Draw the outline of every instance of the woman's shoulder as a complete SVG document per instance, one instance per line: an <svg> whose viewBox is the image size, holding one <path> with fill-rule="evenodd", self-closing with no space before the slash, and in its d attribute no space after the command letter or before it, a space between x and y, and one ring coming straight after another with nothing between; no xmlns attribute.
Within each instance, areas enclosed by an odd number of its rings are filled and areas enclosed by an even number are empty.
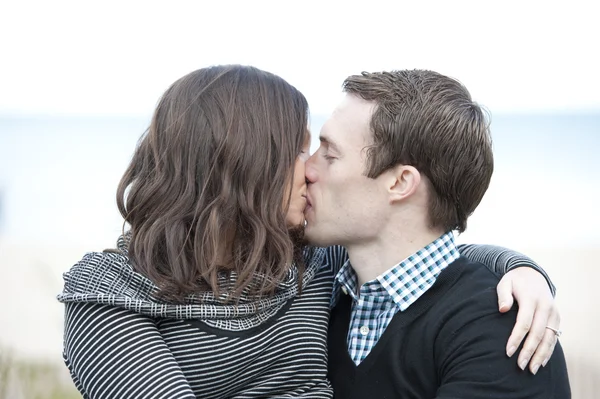
<svg viewBox="0 0 600 399"><path fill-rule="evenodd" d="M335 276L342 266L347 262L348 258L347 250L343 247L338 245L326 247L312 247L311 250L313 253L313 261L316 260L319 262L319 273L326 273Z"/></svg>
<svg viewBox="0 0 600 399"><path fill-rule="evenodd" d="M56 298L61 302L94 302L103 303L110 298L121 297L128 297L132 299L147 299L156 288L154 284L144 276L135 272L126 254L118 251L107 251L103 252L88 252L63 275L64 284L62 292Z"/></svg>

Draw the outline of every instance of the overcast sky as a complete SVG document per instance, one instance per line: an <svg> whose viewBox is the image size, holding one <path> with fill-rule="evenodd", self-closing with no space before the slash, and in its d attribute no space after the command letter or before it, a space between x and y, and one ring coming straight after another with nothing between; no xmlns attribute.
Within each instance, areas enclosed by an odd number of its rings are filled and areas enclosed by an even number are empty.
<svg viewBox="0 0 600 399"><path fill-rule="evenodd" d="M600 38L596 7L591 1L470 1L419 2L415 1L228 1L224 0L181 2L95 1L49 1L5 0L0 3L0 113L150 114L161 93L175 80L189 71L212 64L229 63L251 64L281 75L306 94L313 113L329 113L339 97L340 84L347 75L366 70L417 68L432 69L457 78L465 83L475 98L494 112L544 110L600 110L600 64L597 47Z"/></svg>

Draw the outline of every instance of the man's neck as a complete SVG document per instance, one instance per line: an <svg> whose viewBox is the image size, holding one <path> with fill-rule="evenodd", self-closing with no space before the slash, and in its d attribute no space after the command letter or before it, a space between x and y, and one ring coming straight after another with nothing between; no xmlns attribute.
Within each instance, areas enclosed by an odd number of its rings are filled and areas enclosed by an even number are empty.
<svg viewBox="0 0 600 399"><path fill-rule="evenodd" d="M398 264L414 253L423 248L441 236L445 232L436 230L417 231L417 229L406 229L394 234L383 234L376 240L366 243L356 244L347 246L348 253L351 264L358 277L358 287L360 287L365 283L372 280Z"/></svg>

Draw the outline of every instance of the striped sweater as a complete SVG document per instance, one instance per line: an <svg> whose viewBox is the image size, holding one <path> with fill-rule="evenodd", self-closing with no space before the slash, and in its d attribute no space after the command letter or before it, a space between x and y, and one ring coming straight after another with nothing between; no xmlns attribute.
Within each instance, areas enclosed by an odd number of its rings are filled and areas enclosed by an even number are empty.
<svg viewBox="0 0 600 399"><path fill-rule="evenodd" d="M334 276L348 258L342 247L315 248L307 259L307 269L303 276L302 295L297 295L297 274L294 267L273 297L261 299L242 298L238 305L227 305L207 293L189 297L184 304L177 305L160 302L155 296L157 288L150 280L134 272L126 256L112 253L89 253L65 274L65 289L57 298L65 304L64 359L76 386L85 398L268 398L333 398L333 393L327 376L327 333L330 300ZM463 254L499 273L504 273L518 264L541 269L525 256L493 246L458 246Z"/></svg>

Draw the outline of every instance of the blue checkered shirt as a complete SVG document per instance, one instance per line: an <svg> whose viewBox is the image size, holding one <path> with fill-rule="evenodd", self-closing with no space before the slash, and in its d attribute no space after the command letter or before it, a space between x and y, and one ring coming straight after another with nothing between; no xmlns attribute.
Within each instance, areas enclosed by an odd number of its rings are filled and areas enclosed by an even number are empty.
<svg viewBox="0 0 600 399"><path fill-rule="evenodd" d="M454 234L450 232L443 235L425 247L414 253L398 264L373 280L363 284L357 294L358 279L348 260L336 275L333 289L332 306L336 304L340 289L352 297L351 319L347 337L349 354L356 365L360 364L367 356L378 341L396 313L405 310L432 286L440 272L460 256L454 241Z"/></svg>

